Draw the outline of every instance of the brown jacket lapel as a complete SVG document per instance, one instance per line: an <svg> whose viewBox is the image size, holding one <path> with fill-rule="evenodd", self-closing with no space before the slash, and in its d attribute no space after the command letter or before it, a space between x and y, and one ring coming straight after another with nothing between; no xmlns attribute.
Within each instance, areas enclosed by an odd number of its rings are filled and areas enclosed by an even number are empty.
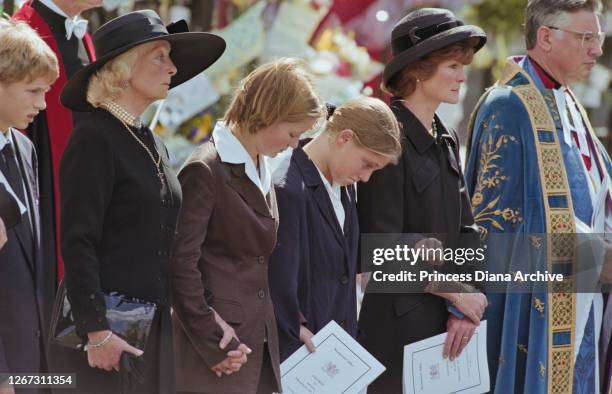
<svg viewBox="0 0 612 394"><path fill-rule="evenodd" d="M273 218L272 213L261 190L249 179L245 171L245 167L244 163L239 164L223 163L231 168L231 175L228 183L245 201L249 206L253 207L254 210L263 216Z"/></svg>

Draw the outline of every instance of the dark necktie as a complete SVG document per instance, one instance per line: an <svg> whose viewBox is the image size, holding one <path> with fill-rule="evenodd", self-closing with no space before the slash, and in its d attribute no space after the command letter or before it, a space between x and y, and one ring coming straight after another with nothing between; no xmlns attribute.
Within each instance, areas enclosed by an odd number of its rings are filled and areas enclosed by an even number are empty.
<svg viewBox="0 0 612 394"><path fill-rule="evenodd" d="M0 160L0 168L16 196L27 208L28 204L24 191L24 184L19 169L14 150L11 143L9 141L2 150L2 160ZM28 211L22 215L22 223L15 228L23 242L26 249L30 254L33 250L32 228L30 223Z"/></svg>

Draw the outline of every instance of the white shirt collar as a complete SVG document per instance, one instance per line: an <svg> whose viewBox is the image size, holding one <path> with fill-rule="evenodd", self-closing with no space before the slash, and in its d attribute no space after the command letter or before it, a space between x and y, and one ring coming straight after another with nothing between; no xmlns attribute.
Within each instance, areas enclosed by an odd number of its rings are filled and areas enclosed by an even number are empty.
<svg viewBox="0 0 612 394"><path fill-rule="evenodd" d="M331 184L319 168L315 165L315 167L319 173L324 185L328 191L332 192L335 197L340 198L341 196L341 186L335 183Z"/></svg>
<svg viewBox="0 0 612 394"><path fill-rule="evenodd" d="M271 186L271 176L268 163L268 158L259 154L259 166L260 170L258 174L254 163L247 151L241 143L227 126L219 120L216 124L212 134L219 157L224 162L234 164L245 164L245 172L248 177L262 192L264 196L268 194Z"/></svg>
<svg viewBox="0 0 612 394"><path fill-rule="evenodd" d="M4 184L9 193L10 193L17 202L20 209L21 214L24 214L27 210L26 206L23 204L27 203L20 201L16 194L14 192L3 173L0 171L0 183ZM9 128L7 134L0 132L0 151L10 142L14 141L14 137L12 135L12 130L13 129ZM14 147L14 142L13 147Z"/></svg>
<svg viewBox="0 0 612 394"><path fill-rule="evenodd" d="M39 0L42 4L56 13L66 18L71 18L57 6L53 0Z"/></svg>
<svg viewBox="0 0 612 394"><path fill-rule="evenodd" d="M315 164L315 167L319 173L326 190L329 196L337 219L341 230L344 234L345 211L342 204L341 193L342 193L341 186L335 183L331 184L324 175L319 168Z"/></svg>
<svg viewBox="0 0 612 394"><path fill-rule="evenodd" d="M0 132L0 151L10 142L12 142L11 129L10 127L7 132L6 135L2 132Z"/></svg>

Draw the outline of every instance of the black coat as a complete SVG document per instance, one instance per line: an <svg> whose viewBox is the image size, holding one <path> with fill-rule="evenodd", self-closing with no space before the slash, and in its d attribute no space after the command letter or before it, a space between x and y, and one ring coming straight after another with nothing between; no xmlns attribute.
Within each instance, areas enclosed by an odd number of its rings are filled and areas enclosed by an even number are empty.
<svg viewBox="0 0 612 394"><path fill-rule="evenodd" d="M279 225L276 248L270 259L270 289L278 323L281 360L285 359L302 345L299 339L300 317L305 318L305 326L315 333L333 319L351 335L355 337L357 333L356 314L356 274L358 266L357 258L359 231L353 186L341 188L342 202L345 212L344 232L341 230L328 193L316 167L300 146L279 165L273 176L279 209Z"/></svg>
<svg viewBox="0 0 612 394"><path fill-rule="evenodd" d="M117 119L105 110L95 109L73 131L61 162L60 173L61 201L61 250L65 265L65 283L79 333L84 336L89 332L108 329L103 293L115 292L157 304L158 310L144 354L146 382L140 389L146 393L165 392L174 388L174 372L169 304L169 279L170 257L181 200L180 186L174 172L167 164L167 152L164 146L147 128L145 132L134 131L157 158L156 150L163 156L163 169L168 187L162 189L153 162L144 149ZM76 372L79 391L85 393L102 392L107 393L118 392L118 373L90 368L87 363L86 354L53 346L51 359L53 371Z"/></svg>
<svg viewBox="0 0 612 394"><path fill-rule="evenodd" d="M38 191L36 171L37 167L36 157L32 143L17 130L12 130L16 157L25 187L27 201L21 201L27 206L32 218L32 232L34 247L32 251L25 251L23 237L28 229L26 223L28 212L23 215L21 223L7 231L7 243L0 250L0 372L23 373L38 373L45 365L43 340L46 327L42 322L46 321L42 286L43 276L40 243L38 203ZM38 392L34 389L16 392L21 393Z"/></svg>
<svg viewBox="0 0 612 394"><path fill-rule="evenodd" d="M433 233L440 234L445 248L455 248L464 244L466 238L473 242L477 241L478 232L473 219L469 198L459 163L457 135L446 130L440 119L436 117L437 128L443 141L438 144L416 117L398 100L393 100L391 107L402 129L404 138L402 155L397 166L390 165L374 173L368 183L358 185L358 208L361 233L406 233L410 234ZM368 389L368 393L401 393L403 346L444 332L449 314L443 298L426 293L400 294L375 294L366 292L361 309L359 324L362 343L387 369ZM452 270L459 272L467 267L459 268L453 264Z"/></svg>

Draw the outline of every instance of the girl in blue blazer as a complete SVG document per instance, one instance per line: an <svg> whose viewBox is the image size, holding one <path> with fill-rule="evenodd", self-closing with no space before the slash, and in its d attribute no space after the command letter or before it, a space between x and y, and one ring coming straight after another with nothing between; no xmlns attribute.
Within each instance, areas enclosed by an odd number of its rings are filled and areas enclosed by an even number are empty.
<svg viewBox="0 0 612 394"><path fill-rule="evenodd" d="M305 140L282 161L273 175L279 212L279 224L276 249L270 259L269 277L271 294L278 324L281 362L304 344L312 351L311 337L333 319L353 336L357 336L356 276L358 269L358 253L359 227L357 218L355 182L367 182L373 172L397 161L401 148L399 127L391 110L379 99L362 97L347 102L336 109L330 107L327 122L322 132L313 139Z"/></svg>

